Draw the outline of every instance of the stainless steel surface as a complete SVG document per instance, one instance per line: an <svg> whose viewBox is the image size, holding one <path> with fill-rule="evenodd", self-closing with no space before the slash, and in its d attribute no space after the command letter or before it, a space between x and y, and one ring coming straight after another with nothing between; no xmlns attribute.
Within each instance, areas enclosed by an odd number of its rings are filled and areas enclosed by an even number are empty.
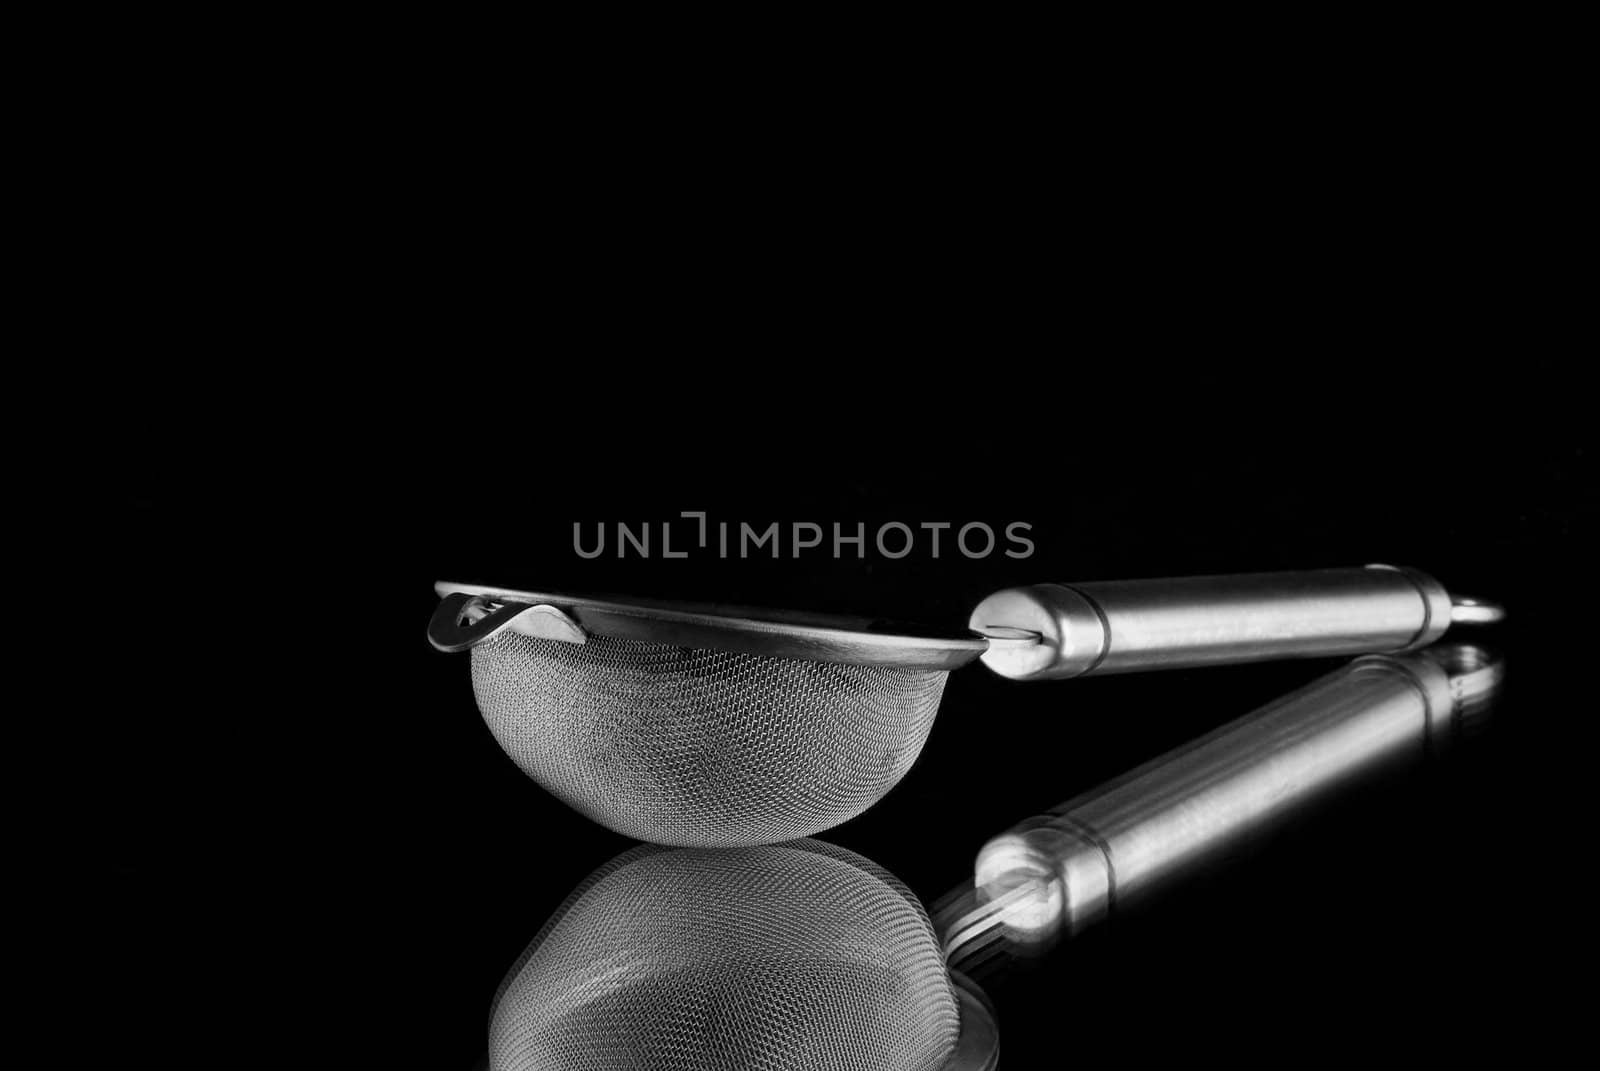
<svg viewBox="0 0 1600 1071"><path fill-rule="evenodd" d="M1453 645L1405 656L1363 656L1306 687L990 841L979 854L975 881L988 899L1008 902L1002 921L1022 938L1043 943L1060 933L1077 932L1114 911L1118 904L1164 884L1221 849L1284 818L1379 763L1410 753L1420 754L1448 739L1459 722L1479 712L1501 682L1502 665L1479 649Z"/></svg>
<svg viewBox="0 0 1600 1071"><path fill-rule="evenodd" d="M949 670L971 662L988 649L988 641L964 632L959 634L878 624L866 619L788 613L744 607L722 607L657 604L642 600L624 602L440 581L434 588L443 599L460 594L508 607L548 606L560 611L586 633L657 644L818 661L912 669ZM447 628L430 625L429 640L443 650L457 650L457 636ZM489 635L481 635L466 645L483 642Z"/></svg>
<svg viewBox="0 0 1600 1071"><path fill-rule="evenodd" d="M1485 622L1499 619L1498 607L1464 599L1453 609L1451 597L1437 581L1415 570L1376 565L1362 568L1073 584L1046 584L1000 591L981 602L970 617L973 630L1006 627L1040 633L1039 645L990 649L982 659L996 673L1015 679L1058 679L1087 675L1313 656L1330 656L1415 650L1439 638L1452 621Z"/></svg>

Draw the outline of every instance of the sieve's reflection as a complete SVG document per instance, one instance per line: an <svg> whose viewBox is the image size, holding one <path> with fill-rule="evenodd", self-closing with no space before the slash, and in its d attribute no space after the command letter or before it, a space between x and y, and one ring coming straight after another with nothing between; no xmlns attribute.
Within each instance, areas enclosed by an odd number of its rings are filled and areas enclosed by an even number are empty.
<svg viewBox="0 0 1600 1071"><path fill-rule="evenodd" d="M581 884L546 923L503 980L491 1005L490 1066L507 1071L591 1071L626 1067L724 1069L821 1067L869 1071L971 1071L994 1066L994 1031L985 1008L948 969L932 925L918 899L890 873L863 857L823 842L804 840L782 845L730 850L635 848L612 860Z"/></svg>
<svg viewBox="0 0 1600 1071"><path fill-rule="evenodd" d="M966 977L1047 947L1220 856L1245 839L1331 798L1392 761L1431 753L1472 728L1492 706L1503 676L1503 663L1477 648L1450 646L1415 655L1362 657L1309 685L992 840L980 853L973 880L937 902L933 918L892 874L858 854L815 840L724 850L640 846L612 860L578 887L544 926L501 983L491 1010L491 1067L508 1071L609 1071L622 1068L781 1069L837 1068L846 1071L984 1071L995 1066L999 1047L992 1014Z"/></svg>

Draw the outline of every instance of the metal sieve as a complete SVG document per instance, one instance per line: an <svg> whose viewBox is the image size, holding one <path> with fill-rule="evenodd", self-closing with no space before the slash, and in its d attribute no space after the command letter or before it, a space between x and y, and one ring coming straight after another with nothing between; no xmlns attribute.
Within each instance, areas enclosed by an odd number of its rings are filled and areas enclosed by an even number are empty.
<svg viewBox="0 0 1600 1071"><path fill-rule="evenodd" d="M497 1071L980 1071L996 1066L997 1038L991 1012L977 991L947 969L938 938L921 904L896 878L866 858L822 842L803 840L783 845L729 850L634 848L602 867L569 896L504 977L490 1009L490 1066Z"/></svg>
<svg viewBox="0 0 1600 1071"><path fill-rule="evenodd" d="M993 972L1015 952L1029 952L1101 920L1130 898L1166 885L1250 833L1288 818L1378 765L1408 754L1425 755L1480 718L1501 682L1503 665L1477 648L1449 647L1408 657L1366 657L989 842L977 860L973 880L944 897L931 920L913 894L887 871L859 855L816 840L727 851L638 846L604 865L568 896L503 978L490 1009L490 1066L497 1071L987 1071L998 1065L999 1037L992 1009L960 967Z"/></svg>
<svg viewBox="0 0 1600 1071"><path fill-rule="evenodd" d="M1358 569L1030 587L1000 591L978 605L965 632L953 633L862 620L736 608L613 601L442 582L428 637L442 651L470 650L477 703L497 741L524 771L569 805L618 833L659 844L700 847L752 846L808 836L859 815L888 792L913 765L928 737L949 670L980 658L996 672L1015 679L1043 679L1291 657L1416 649L1438 638L1452 621L1493 621L1499 608L1451 597L1434 580L1410 570L1375 565Z"/></svg>

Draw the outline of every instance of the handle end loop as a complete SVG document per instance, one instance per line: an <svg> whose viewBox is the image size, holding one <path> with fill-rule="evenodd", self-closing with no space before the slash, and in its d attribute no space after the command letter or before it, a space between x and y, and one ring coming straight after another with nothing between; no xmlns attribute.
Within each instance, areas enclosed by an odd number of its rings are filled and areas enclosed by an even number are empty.
<svg viewBox="0 0 1600 1071"><path fill-rule="evenodd" d="M1452 596L1451 612L1450 619L1452 624L1493 624L1503 621L1506 616L1506 609L1498 603L1461 596Z"/></svg>

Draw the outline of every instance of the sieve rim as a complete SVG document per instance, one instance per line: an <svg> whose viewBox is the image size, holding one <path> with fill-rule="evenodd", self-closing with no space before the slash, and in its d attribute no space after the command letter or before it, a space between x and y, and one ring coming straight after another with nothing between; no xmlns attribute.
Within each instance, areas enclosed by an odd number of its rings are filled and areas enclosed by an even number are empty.
<svg viewBox="0 0 1600 1071"><path fill-rule="evenodd" d="M990 641L969 631L948 631L832 615L806 614L762 608L625 600L528 591L442 580L433 587L442 600L461 595L506 604L553 607L571 619L583 631L611 637L684 647L705 648L834 663L948 671L972 662L989 649Z"/></svg>

